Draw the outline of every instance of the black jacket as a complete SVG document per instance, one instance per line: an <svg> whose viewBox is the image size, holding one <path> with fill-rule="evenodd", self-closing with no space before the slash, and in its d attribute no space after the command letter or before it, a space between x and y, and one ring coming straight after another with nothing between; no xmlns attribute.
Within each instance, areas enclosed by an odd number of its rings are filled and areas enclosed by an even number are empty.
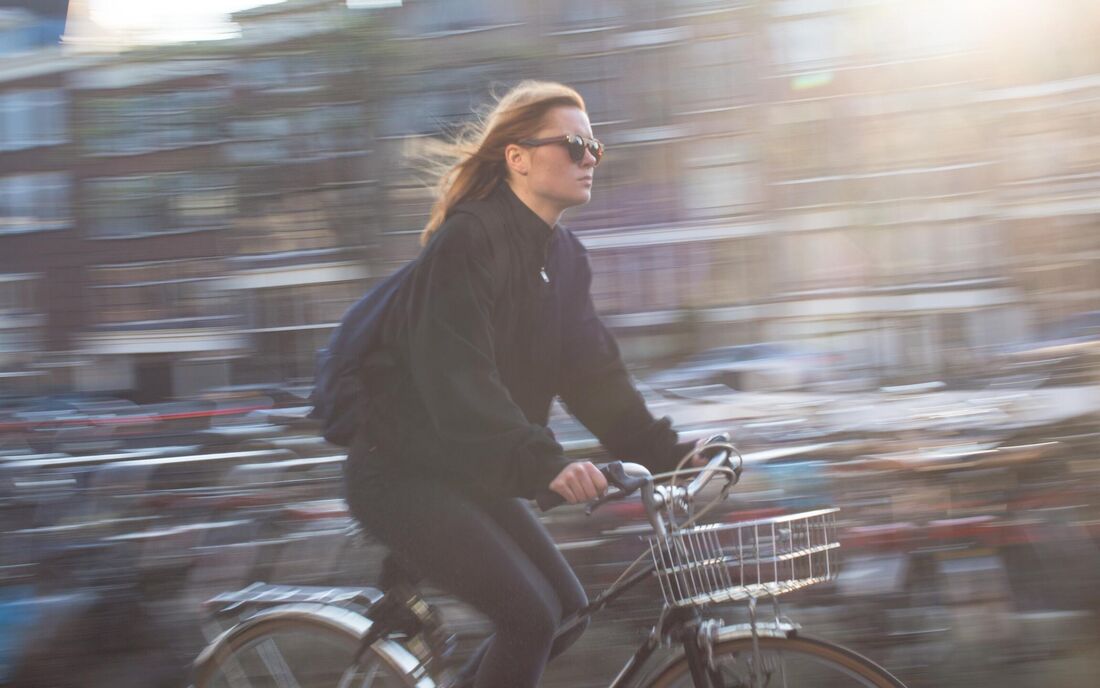
<svg viewBox="0 0 1100 688"><path fill-rule="evenodd" d="M458 204L413 263L389 279L399 281L383 318L379 341L363 368L365 437L380 450L370 454L398 469L458 483L488 494L530 497L549 483L568 462L547 426L550 404L556 396L618 458L640 462L655 471L670 468L691 446L679 444L667 418L655 420L634 388L613 337L595 313L590 294L591 275L585 248L573 234L559 225L552 229L503 183L484 200Z"/></svg>

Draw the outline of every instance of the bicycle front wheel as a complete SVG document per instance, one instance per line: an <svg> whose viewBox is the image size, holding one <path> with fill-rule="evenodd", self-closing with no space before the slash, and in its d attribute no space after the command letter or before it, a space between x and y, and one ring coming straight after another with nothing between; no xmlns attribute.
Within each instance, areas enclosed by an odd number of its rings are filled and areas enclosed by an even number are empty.
<svg viewBox="0 0 1100 688"><path fill-rule="evenodd" d="M781 638L761 637L759 641L759 655L754 655L752 638L737 638L718 642L713 650L714 666L711 670L712 684L728 688L792 688L810 686L817 688L905 688L903 683L872 661L850 650L824 641L802 637ZM695 686L686 657L681 655L657 672L654 678L645 685L649 688L690 688Z"/></svg>
<svg viewBox="0 0 1100 688"><path fill-rule="evenodd" d="M397 643L380 640L357 665L354 660L362 636L370 622L362 617L339 610L300 610L289 605L284 609L276 609L244 621L223 634L201 653L194 666L194 688L423 688L434 685L429 679L414 680L411 675L417 665L416 659Z"/></svg>

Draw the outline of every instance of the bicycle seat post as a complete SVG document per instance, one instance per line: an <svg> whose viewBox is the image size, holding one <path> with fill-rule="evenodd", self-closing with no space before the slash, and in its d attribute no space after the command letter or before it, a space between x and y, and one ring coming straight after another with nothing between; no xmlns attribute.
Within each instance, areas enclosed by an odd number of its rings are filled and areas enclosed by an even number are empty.
<svg viewBox="0 0 1100 688"><path fill-rule="evenodd" d="M419 573L390 552L383 561L379 583L384 595L367 614L377 625L377 631L368 635L375 639L391 633L400 633L408 639L409 647L425 666L435 659L445 660L453 653L456 643L453 635L445 635L438 611L422 597L417 586L421 579Z"/></svg>

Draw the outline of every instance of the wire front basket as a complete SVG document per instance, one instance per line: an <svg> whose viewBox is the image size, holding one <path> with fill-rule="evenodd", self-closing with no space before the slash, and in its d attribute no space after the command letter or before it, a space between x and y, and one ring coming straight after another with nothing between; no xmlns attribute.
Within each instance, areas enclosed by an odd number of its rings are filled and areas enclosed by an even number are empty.
<svg viewBox="0 0 1100 688"><path fill-rule="evenodd" d="M678 607L719 603L761 596L778 595L835 578L839 568L836 535L836 507L743 522L694 526L649 539L651 553L666 605Z"/></svg>

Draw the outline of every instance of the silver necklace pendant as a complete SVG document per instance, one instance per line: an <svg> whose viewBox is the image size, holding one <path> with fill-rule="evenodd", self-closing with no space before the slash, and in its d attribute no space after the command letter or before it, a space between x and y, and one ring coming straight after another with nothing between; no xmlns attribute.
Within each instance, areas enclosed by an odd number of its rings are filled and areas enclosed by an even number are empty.
<svg viewBox="0 0 1100 688"><path fill-rule="evenodd" d="M540 269L540 274L542 279L546 284L550 284L550 279L547 272L545 266Z"/></svg>

